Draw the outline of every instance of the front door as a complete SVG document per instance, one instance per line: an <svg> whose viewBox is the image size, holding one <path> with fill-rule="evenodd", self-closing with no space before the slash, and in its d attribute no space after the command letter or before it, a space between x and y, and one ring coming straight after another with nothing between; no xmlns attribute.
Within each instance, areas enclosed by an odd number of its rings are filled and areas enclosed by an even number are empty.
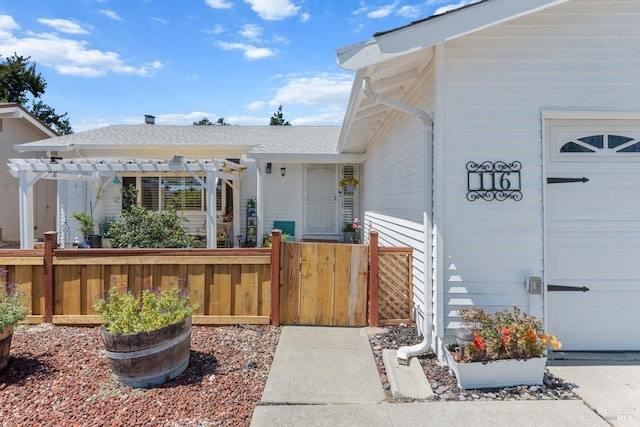
<svg viewBox="0 0 640 427"><path fill-rule="evenodd" d="M312 164L306 166L305 191L305 208L306 212L305 225L305 236L309 237L328 238L334 238L338 233L338 209L337 184L337 169L338 165L332 164Z"/></svg>
<svg viewBox="0 0 640 427"><path fill-rule="evenodd" d="M586 129L563 127L551 131L552 145L547 160L545 200L547 328L563 343L564 350L640 350L640 242L640 129L626 128Z"/></svg>

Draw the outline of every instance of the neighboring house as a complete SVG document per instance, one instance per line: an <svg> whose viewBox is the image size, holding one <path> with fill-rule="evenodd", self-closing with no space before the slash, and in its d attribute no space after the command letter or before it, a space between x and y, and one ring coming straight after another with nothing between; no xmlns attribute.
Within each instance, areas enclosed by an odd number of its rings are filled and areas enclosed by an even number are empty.
<svg viewBox="0 0 640 427"><path fill-rule="evenodd" d="M475 305L492 312L516 305L545 320L546 329L558 336L565 350L640 350L640 72L640 25L640 2L633 0L609 2L588 0L543 1L488 0L375 35L372 39L337 51L338 64L357 73L339 142L339 152L367 154L361 168L360 208L367 229L376 229L385 245L407 245L414 248L415 312L422 328L433 341L429 344L441 353L459 322L458 309Z"/></svg>
<svg viewBox="0 0 640 427"><path fill-rule="evenodd" d="M138 191L138 203L150 209L162 209L173 204L188 220L186 225L194 235L206 236L209 248L219 244L217 237L222 231L229 237L225 245L245 244L249 239L261 246L263 236L273 229L274 221L286 221L295 226L294 239L301 240L306 238L335 240L340 238L343 222L351 222L356 214L356 193L342 195L337 183L345 176L357 175L362 155L340 155L336 150L340 127L248 126L156 126L148 115L148 125L116 125L17 146L19 152L47 152L45 159L12 160L9 166L13 174L25 183L40 179L58 180L59 211L64 210L69 227L69 233L60 233L61 242L67 244L80 235L73 211L93 212L96 221L118 217L122 208L120 193L122 186L134 185ZM255 209L257 224L247 228L246 212L251 199L257 200ZM31 238L21 241L21 247L31 247ZM102 197L96 201L97 188L102 188ZM24 228L27 233L31 226L24 222Z"/></svg>
<svg viewBox="0 0 640 427"><path fill-rule="evenodd" d="M20 105L13 103L0 103L0 164L6 164L10 158L20 157L25 155L17 155L14 149L14 145L59 136L56 132L52 130ZM20 237L20 219L21 213L18 201L19 188L18 183L11 175L8 169L4 168L0 173L0 200L4 200L0 207L0 239L6 241L18 241ZM32 190L35 203L31 212L33 236L41 239L44 233L55 229L56 205L56 187L55 182L46 182L42 181L33 186ZM28 155L40 157L45 152L35 152Z"/></svg>

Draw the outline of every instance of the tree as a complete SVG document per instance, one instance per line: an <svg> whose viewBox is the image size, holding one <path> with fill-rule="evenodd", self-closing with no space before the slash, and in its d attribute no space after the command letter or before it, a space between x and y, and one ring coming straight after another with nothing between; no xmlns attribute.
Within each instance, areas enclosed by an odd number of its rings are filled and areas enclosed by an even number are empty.
<svg viewBox="0 0 640 427"><path fill-rule="evenodd" d="M277 111L273 115L270 120L270 126L290 126L289 122L284 120L283 116L282 105L280 105Z"/></svg>
<svg viewBox="0 0 640 427"><path fill-rule="evenodd" d="M196 122L193 122L193 125L196 126L200 125L201 126L209 126L214 124L214 123L210 121L207 117L203 117L202 119Z"/></svg>
<svg viewBox="0 0 640 427"><path fill-rule="evenodd" d="M20 56L15 53L12 57L7 57L4 61L0 62L0 102L7 102L18 103L24 106L31 100L31 113L50 127L54 128L60 134L68 134L73 133L67 113L61 114L56 114L55 109L39 100L45 91L47 84L41 74L36 72L36 63L31 61L29 57Z"/></svg>
<svg viewBox="0 0 640 427"><path fill-rule="evenodd" d="M38 119L47 124L51 124L55 126L57 132L62 135L74 133L71 127L66 113L61 115L57 114L54 109L41 101L32 103L31 111Z"/></svg>
<svg viewBox="0 0 640 427"><path fill-rule="evenodd" d="M218 118L216 122L215 123L210 121L207 117L203 117L202 119L197 122L193 122L193 125L203 125L207 126L216 125L228 125L228 124L223 117Z"/></svg>

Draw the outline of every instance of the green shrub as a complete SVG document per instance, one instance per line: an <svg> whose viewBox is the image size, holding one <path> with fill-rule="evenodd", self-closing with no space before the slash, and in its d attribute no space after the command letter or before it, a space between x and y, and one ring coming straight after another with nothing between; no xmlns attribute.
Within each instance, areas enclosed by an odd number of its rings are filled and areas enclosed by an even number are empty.
<svg viewBox="0 0 640 427"><path fill-rule="evenodd" d="M106 298L100 300L93 306L107 330L115 335L130 333L146 332L164 327L173 323L179 322L190 316L197 307L197 304L190 304L187 296L177 287L160 291L145 289L140 296L136 296L129 291L121 292L115 287L110 289Z"/></svg>
<svg viewBox="0 0 640 427"><path fill-rule="evenodd" d="M0 285L0 330L8 326L13 326L26 317L27 309L20 301L20 292L15 287L14 283L6 283L4 279ZM0 269L0 274L6 277L8 270L4 269Z"/></svg>
<svg viewBox="0 0 640 427"><path fill-rule="evenodd" d="M140 248L167 248L192 246L193 240L188 234L188 229L183 225L184 215L180 215L172 206L163 211L151 211L139 205L130 202L135 199L136 190L133 186L122 190L123 209L121 219L109 221L107 234L111 239L112 248L125 248L129 247Z"/></svg>

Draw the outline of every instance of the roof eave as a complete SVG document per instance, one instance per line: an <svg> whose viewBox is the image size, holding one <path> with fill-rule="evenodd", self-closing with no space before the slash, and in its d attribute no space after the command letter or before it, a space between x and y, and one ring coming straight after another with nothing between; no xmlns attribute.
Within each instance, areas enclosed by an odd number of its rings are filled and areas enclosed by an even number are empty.
<svg viewBox="0 0 640 427"><path fill-rule="evenodd" d="M335 154L309 153L305 154L287 153L247 153L247 158L263 162L268 161L275 162L298 163L363 163L365 159L365 154Z"/></svg>
<svg viewBox="0 0 640 427"><path fill-rule="evenodd" d="M13 118L26 120L31 126L39 131L49 138L59 136L58 133L50 128L43 122L19 104L15 103L7 103L3 104L0 104L0 118Z"/></svg>
<svg viewBox="0 0 640 427"><path fill-rule="evenodd" d="M530 0L524 1L502 0L490 0L473 4L405 26L376 34L372 39L336 50L338 66L353 71L367 67L395 57L433 46L513 19L566 2L571 0Z"/></svg>

